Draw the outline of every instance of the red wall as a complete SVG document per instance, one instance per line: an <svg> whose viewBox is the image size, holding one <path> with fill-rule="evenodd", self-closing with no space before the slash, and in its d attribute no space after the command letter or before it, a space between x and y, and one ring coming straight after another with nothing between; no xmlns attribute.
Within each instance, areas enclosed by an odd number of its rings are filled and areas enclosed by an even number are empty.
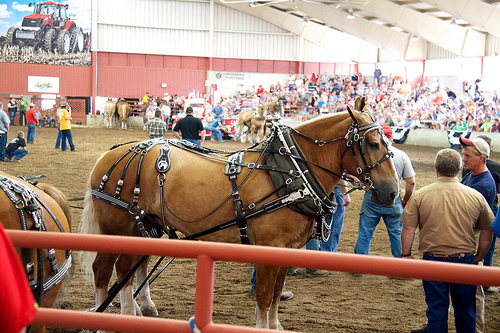
<svg viewBox="0 0 500 333"><path fill-rule="evenodd" d="M47 65L11 63L0 62L0 71L2 79L0 81L0 94L17 94L32 95L33 93L28 92L28 76L59 77L60 92L59 95L64 96L85 96L87 97L92 95L92 67Z"/></svg>
<svg viewBox="0 0 500 333"><path fill-rule="evenodd" d="M333 63L306 63L294 61L284 61L249 59L215 58L159 55L101 52L92 52L93 67L85 67L45 65L10 63L0 63L0 72L3 78L0 82L0 94L19 94L32 95L27 90L27 76L37 76L60 77L60 95L86 97L94 96L109 97L140 98L147 92L153 95L163 96L167 92L171 94L185 95L194 90L205 94L205 83L207 70L220 71L294 74L299 73L309 75L314 72L319 75L325 72L343 74L350 74L353 65ZM166 87L161 86L166 83Z"/></svg>

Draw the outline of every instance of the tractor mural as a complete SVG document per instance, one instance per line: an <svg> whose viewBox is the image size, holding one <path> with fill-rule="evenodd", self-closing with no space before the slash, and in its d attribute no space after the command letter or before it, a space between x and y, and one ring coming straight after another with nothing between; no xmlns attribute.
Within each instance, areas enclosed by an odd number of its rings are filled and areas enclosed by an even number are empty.
<svg viewBox="0 0 500 333"><path fill-rule="evenodd" d="M49 52L56 52L60 54L83 52L90 40L89 36L83 32L82 28L77 26L75 22L68 17L67 11L68 5L51 1L34 4L34 13L24 17L21 28L15 27L10 27L6 35L6 41L8 45L30 46L39 49L43 49ZM29 6L33 6L30 2Z"/></svg>

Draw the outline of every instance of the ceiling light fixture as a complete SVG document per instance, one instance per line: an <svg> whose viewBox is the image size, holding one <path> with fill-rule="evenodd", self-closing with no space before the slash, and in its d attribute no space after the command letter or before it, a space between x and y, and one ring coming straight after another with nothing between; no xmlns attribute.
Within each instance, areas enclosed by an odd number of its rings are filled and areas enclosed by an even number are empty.
<svg viewBox="0 0 500 333"><path fill-rule="evenodd" d="M355 17L353 14L353 9L351 8L349 8L348 11L347 19L354 19Z"/></svg>
<svg viewBox="0 0 500 333"><path fill-rule="evenodd" d="M411 40L414 41L418 41L419 39L420 38L416 35L415 34L411 34Z"/></svg>

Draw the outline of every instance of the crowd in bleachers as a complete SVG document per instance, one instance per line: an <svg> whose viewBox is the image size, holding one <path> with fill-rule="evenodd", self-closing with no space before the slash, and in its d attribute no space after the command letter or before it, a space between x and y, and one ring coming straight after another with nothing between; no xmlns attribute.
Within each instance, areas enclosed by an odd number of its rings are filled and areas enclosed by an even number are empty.
<svg viewBox="0 0 500 333"><path fill-rule="evenodd" d="M413 88L399 76L380 77L380 83L376 78L369 85L361 74L357 73L351 76L331 75L326 74L319 76L313 74L309 77L305 75L290 75L287 82L272 84L267 88L260 85L247 87L243 84L236 88L236 95L228 97L221 97L221 103L227 116L237 115L240 110L246 108L254 108L260 103L269 103L278 99L282 102L284 115L299 115L306 119L322 114L345 111L348 104L354 106L354 101L358 96L365 97L373 111L377 121L381 124L400 127L478 131L500 131L499 112L500 108L497 93L482 90L478 79L473 84L467 85L459 92L452 91L447 87L443 87L436 78L430 84L424 83ZM181 109L185 100L184 96L168 95L164 97L171 103L171 107Z"/></svg>

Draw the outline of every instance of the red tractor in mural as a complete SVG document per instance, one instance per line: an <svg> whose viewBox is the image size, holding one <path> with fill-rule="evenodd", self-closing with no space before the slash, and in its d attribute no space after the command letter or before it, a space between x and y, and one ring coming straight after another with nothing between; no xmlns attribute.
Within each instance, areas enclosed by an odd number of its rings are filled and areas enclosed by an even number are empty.
<svg viewBox="0 0 500 333"><path fill-rule="evenodd" d="M34 4L34 13L24 17L21 28L13 27L9 28L6 36L7 44L12 45L29 46L37 48L42 48L51 53L56 51L60 54L64 54L72 52L76 53L84 50L85 44L85 35L81 27L77 27L76 23L68 18L67 11L68 5L51 1Z"/></svg>

